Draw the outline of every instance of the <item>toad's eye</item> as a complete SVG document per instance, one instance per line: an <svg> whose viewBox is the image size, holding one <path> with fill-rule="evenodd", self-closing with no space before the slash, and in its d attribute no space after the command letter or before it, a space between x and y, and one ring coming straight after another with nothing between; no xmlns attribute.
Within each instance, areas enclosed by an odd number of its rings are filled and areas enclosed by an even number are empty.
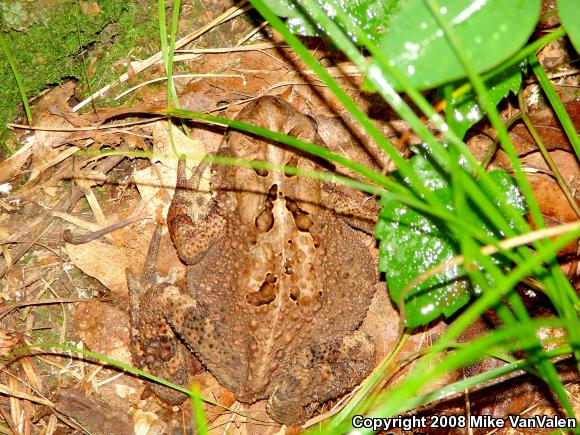
<svg viewBox="0 0 580 435"><path fill-rule="evenodd" d="M265 168L261 167L255 167L253 168L256 174L261 177L266 177L269 175L269 171ZM253 162L263 162L260 160L253 160Z"/></svg>

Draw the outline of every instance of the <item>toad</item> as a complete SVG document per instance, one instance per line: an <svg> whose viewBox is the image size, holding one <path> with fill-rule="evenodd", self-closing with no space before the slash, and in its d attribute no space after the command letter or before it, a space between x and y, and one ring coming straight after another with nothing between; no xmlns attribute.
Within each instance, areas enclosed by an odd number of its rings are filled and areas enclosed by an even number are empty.
<svg viewBox="0 0 580 435"><path fill-rule="evenodd" d="M322 403L345 394L364 379L374 366L374 346L370 338L359 330L378 283L375 263L360 235L338 212L357 218L358 201L330 185L312 178L287 174L274 170L233 165L211 165L211 197L196 190L206 163L200 165L188 181L185 175L184 160L178 165L177 188L167 216L170 235L181 259L187 266L185 291L171 284L155 284L155 261L160 235L159 227L152 240L144 275L140 280L128 273L130 295L133 357L137 365L147 371L181 386L188 386L187 369L189 352L193 352L222 385L232 390L238 400L248 404L267 398L267 411L274 420L284 424L300 423L310 417ZM323 146L313 121L279 98L263 97L249 104L239 113L237 120L274 130ZM309 170L324 171L323 163L296 150L237 131L229 131L218 154L252 161L257 160ZM164 402L176 404L184 400L184 394L156 384L154 391Z"/></svg>

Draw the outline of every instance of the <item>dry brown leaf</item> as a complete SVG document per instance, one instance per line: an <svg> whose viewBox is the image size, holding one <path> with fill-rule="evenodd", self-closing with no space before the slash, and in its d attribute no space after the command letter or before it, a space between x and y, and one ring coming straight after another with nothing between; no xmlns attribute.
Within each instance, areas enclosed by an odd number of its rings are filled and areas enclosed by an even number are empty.
<svg viewBox="0 0 580 435"><path fill-rule="evenodd" d="M531 174L527 177L544 216L553 220L553 223L568 223L578 219L572 208L556 182L549 176L541 174Z"/></svg>
<svg viewBox="0 0 580 435"><path fill-rule="evenodd" d="M530 174L528 177L533 193L537 200L543 215L546 219L548 225L567 223L577 220L578 218L564 194L554 179L544 174ZM576 254L576 243L573 242L559 251L559 255ZM576 202L580 205L580 202Z"/></svg>
<svg viewBox="0 0 580 435"><path fill-rule="evenodd" d="M547 149L551 150L556 149L571 151L571 146L565 133L559 121L555 116L553 111L549 109L530 113L531 120L543 142ZM510 131L510 137L516 147L519 154L523 154L538 149L527 128L522 121L518 121ZM571 119L574 125L580 125L580 101L571 101L564 104L565 108Z"/></svg>
<svg viewBox="0 0 580 435"><path fill-rule="evenodd" d="M575 182L576 186L580 180L580 165L576 157L572 154L568 152L559 150L554 150L549 153L563 178L563 179L573 187ZM546 173L552 173L540 152L531 153L522 158L522 165L525 167L533 168Z"/></svg>
<svg viewBox="0 0 580 435"><path fill-rule="evenodd" d="M28 160L30 156L33 148L29 145L25 145L9 158L0 163L0 184L9 181L15 177L19 174L20 170Z"/></svg>
<svg viewBox="0 0 580 435"><path fill-rule="evenodd" d="M109 304L97 301L92 301L78 305L73 313L73 318L75 329L88 349L96 353L132 366L132 359L128 345L129 341L129 320L127 314L119 308L113 307ZM92 366L90 375L84 377L86 383L108 406L107 412L114 415L126 415L132 405L138 401L144 385L135 377L126 375L120 376L118 370L106 369L102 370Z"/></svg>
<svg viewBox="0 0 580 435"><path fill-rule="evenodd" d="M126 296L128 292L125 273L125 269L130 266L124 249L109 244L100 240L96 240L86 244L78 245L66 244L65 249L73 264L86 274L97 279L115 295L120 296Z"/></svg>
<svg viewBox="0 0 580 435"><path fill-rule="evenodd" d="M53 89L45 94L34 106L33 115L34 122L36 127L61 128L74 128L75 126L61 116L54 115L51 111L57 110L66 113L71 109L68 106L67 102L74 92L75 83L71 81ZM53 144L65 143L72 133L68 132L35 130L31 138L32 158L31 170L44 166L49 161L53 160L62 150L53 148Z"/></svg>
<svg viewBox="0 0 580 435"><path fill-rule="evenodd" d="M132 433L132 427L128 411L129 409L126 403L125 409L118 409L108 402L95 395L90 395L78 389L72 388L63 388L60 392L56 404L60 412L77 421L82 425L83 431L96 434L128 434Z"/></svg>
<svg viewBox="0 0 580 435"><path fill-rule="evenodd" d="M123 362L127 364L132 364L132 359L128 345L129 341L129 323L128 318L125 312L108 304L97 301L83 303L78 305L75 310L73 316L76 330L88 348L95 352L115 360Z"/></svg>

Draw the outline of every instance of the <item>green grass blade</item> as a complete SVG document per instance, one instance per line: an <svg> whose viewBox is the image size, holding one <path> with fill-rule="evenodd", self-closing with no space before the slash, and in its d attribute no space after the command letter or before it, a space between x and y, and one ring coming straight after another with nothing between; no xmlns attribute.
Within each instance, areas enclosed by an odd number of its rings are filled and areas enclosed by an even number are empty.
<svg viewBox="0 0 580 435"><path fill-rule="evenodd" d="M545 227L538 204L535 200L512 143L495 107L490 103L489 96L481 78L472 68L451 28L441 14L438 3L434 0L425 0L431 9L434 16L443 30L469 77L479 98L480 103L486 112L492 124L502 138L504 149L509 156L520 188L526 197L532 215L538 227ZM554 367L549 361L542 360L539 367L569 413L573 413L573 409ZM518 297L514 306L519 312L521 320L526 321L528 316ZM553 294L558 289L552 289ZM573 333L570 327L566 328ZM559 273L553 269L554 274Z"/></svg>
<svg viewBox="0 0 580 435"><path fill-rule="evenodd" d="M166 68L168 80L167 85L168 85L167 94L168 102L171 102L175 107L179 107L178 98L173 79L173 62L174 58L175 42L177 38L177 32L180 7L180 0L174 0L173 6L172 23L169 40L170 41L168 49L168 61L166 65Z"/></svg>
<svg viewBox="0 0 580 435"><path fill-rule="evenodd" d="M24 346L12 352L13 353L0 359L1 360L7 362L13 357L22 354L28 356L33 353L35 348L49 349L60 349L74 354L75 353L83 355L101 364L120 369L128 373L145 378L183 393L191 397L197 396L199 400L218 407L251 420L260 422L261 420L255 418L242 412L230 408L213 400L199 395L198 392L187 389L145 372L130 365L84 349L58 343L35 343L34 346Z"/></svg>
<svg viewBox="0 0 580 435"><path fill-rule="evenodd" d="M27 120L29 125L32 126L32 117L30 108L28 103L28 99L26 95L26 91L23 84L22 78L19 72L14 58L11 51L7 45L3 34L0 31L0 45L9 63L20 93L23 105Z"/></svg>
<svg viewBox="0 0 580 435"><path fill-rule="evenodd" d="M199 385L194 384L191 389L194 393L191 397L192 411L194 416L196 427L196 433L200 435L208 435L208 428L207 421L203 407L203 403L201 399L200 389Z"/></svg>
<svg viewBox="0 0 580 435"><path fill-rule="evenodd" d="M166 21L165 4L165 0L158 0L157 3L158 14L159 36L160 43L163 60L164 65L166 69L166 75L169 62L169 50L167 42L167 28Z"/></svg>
<svg viewBox="0 0 580 435"><path fill-rule="evenodd" d="M268 162L252 161L222 156L207 156L210 162L220 164L245 166L256 169L263 169L279 171L292 175L305 176L325 181L331 183L339 183L378 196L386 196L429 215L445 220L449 220L452 224L465 231L470 232L475 231L470 223L444 211L433 208L408 193L404 187L390 179L384 186L393 188L389 192L383 187L366 183L333 173L317 171L311 171L289 166L272 164ZM175 158L175 155L162 155L144 151L92 150L83 150L79 154L95 156L120 155L132 158L151 158L155 156L162 158ZM241 130L260 134L291 146L295 144L297 139L248 124L238 123L237 127ZM212 115L200 114L183 110L168 109L174 114L187 112L196 115L200 115L204 118ZM223 120L223 125L230 125L233 121L226 118L212 117L216 120ZM302 143L313 155L317 155L316 148L311 152L309 146L315 145ZM195 119L195 116L184 116L188 118Z"/></svg>
<svg viewBox="0 0 580 435"><path fill-rule="evenodd" d="M545 71L534 54L529 57L530 64L534 73L538 79L542 89L548 98L575 152L578 159L580 159L580 139L574 125L565 109L552 84Z"/></svg>
<svg viewBox="0 0 580 435"><path fill-rule="evenodd" d="M429 366L430 358L424 358L406 380L379 396L376 401L381 404L370 412L365 414L369 417L382 417L398 415L415 408L447 397L463 390L459 389L473 387L486 380L493 379L496 375L506 374L522 368L526 369L535 363L528 358L515 363L510 363L491 372L481 374L476 377L466 379L457 384L446 386L417 396L416 392L424 388L426 380L432 381L447 373L494 355L497 347L505 351L515 351L521 349L521 343L516 342L521 330L521 325L514 324L493 331L477 338L466 344L458 344L452 343L439 351L447 353L437 365ZM541 328L562 328L562 319L551 318L534 320L528 325L534 332ZM544 352L543 358L547 360L571 350L571 346L563 346L551 352ZM339 427L341 432L348 431L350 424L346 421ZM413 388L409 388L410 382L414 384ZM580 326L577 320L576 327Z"/></svg>
<svg viewBox="0 0 580 435"><path fill-rule="evenodd" d="M412 399L407 404L410 410L431 402L434 398L438 400L460 394L464 393L468 389L477 387L485 383L519 370L532 371L529 367L530 362L525 360L514 361L497 368L462 380ZM563 346L545 353L547 358L553 358L568 355L572 352L571 346ZM494 351L486 352L488 356L494 356ZM472 342L467 345L472 347Z"/></svg>
<svg viewBox="0 0 580 435"><path fill-rule="evenodd" d="M210 123L227 126L254 134L286 144L324 159L341 165L354 171L371 181L400 196L402 202L434 216L440 217L458 230L467 232L482 242L488 244L498 242L485 234L478 228L450 212L444 207L434 207L430 204L424 204L413 195L406 187L390 178L379 173L363 165L336 154L323 147L301 141L296 138L238 121L190 111L181 109L160 109L157 113L178 117L203 120ZM489 215L499 212L494 208Z"/></svg>

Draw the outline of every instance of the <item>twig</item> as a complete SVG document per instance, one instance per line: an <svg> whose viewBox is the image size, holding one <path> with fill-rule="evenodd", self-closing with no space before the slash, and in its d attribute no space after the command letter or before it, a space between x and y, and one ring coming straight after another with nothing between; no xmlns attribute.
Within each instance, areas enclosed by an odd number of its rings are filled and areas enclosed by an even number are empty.
<svg viewBox="0 0 580 435"><path fill-rule="evenodd" d="M109 301L114 299L110 297L105 297L103 298L78 298L42 299L38 299L34 301L26 301L17 303L3 307L0 311L0 319L4 317L11 312L18 309L29 306L44 305L52 304L75 303L81 302L102 301Z"/></svg>
<svg viewBox="0 0 580 435"><path fill-rule="evenodd" d="M54 127L32 126L10 123L6 125L10 128L14 128L30 130L44 131L67 132L90 131L102 130L139 125L153 123L166 118L165 116L159 117L138 120L122 123L116 123L104 124L96 126L68 128L62 127Z"/></svg>
<svg viewBox="0 0 580 435"><path fill-rule="evenodd" d="M264 42L266 43L261 43L243 46L224 47L216 48L202 48L204 49L197 48L185 50L176 50L176 53L181 54L194 54L217 53L229 53L233 52L254 51L258 51L275 48L288 48L288 45L274 42ZM177 59L177 55L176 57L173 59Z"/></svg>
<svg viewBox="0 0 580 435"><path fill-rule="evenodd" d="M262 23L246 35L239 40L236 45L240 46L246 42L267 25L270 24L266 21Z"/></svg>
<svg viewBox="0 0 580 435"><path fill-rule="evenodd" d="M96 231L84 234L79 234L75 235L68 229L64 231L63 235L63 239L68 243L76 245L88 243L110 233L139 220L150 218L140 214L136 216L131 216L124 219L116 223Z"/></svg>
<svg viewBox="0 0 580 435"><path fill-rule="evenodd" d="M47 407L51 408L55 406L53 403L45 399L40 398L21 392L11 389L0 383L0 393L23 400L27 400L31 402L36 403L47 406Z"/></svg>

